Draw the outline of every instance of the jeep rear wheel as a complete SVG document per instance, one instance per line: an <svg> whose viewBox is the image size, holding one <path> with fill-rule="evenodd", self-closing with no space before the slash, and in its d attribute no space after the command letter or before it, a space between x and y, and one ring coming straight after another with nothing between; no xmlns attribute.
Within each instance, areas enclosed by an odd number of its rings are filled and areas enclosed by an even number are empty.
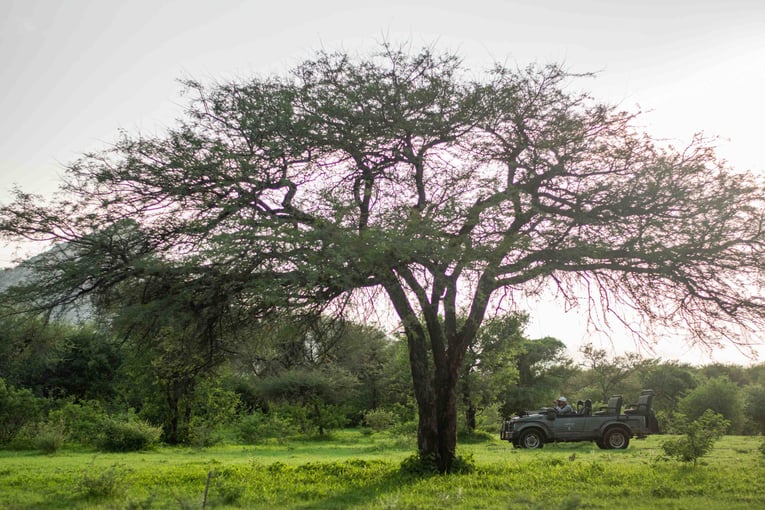
<svg viewBox="0 0 765 510"><path fill-rule="evenodd" d="M535 429L531 429L523 432L520 437L519 442L521 448L533 449L542 448L544 445L544 437L541 431Z"/></svg>
<svg viewBox="0 0 765 510"><path fill-rule="evenodd" d="M630 440L629 434L621 427L615 427L606 431L602 441L606 449L625 449L628 447Z"/></svg>

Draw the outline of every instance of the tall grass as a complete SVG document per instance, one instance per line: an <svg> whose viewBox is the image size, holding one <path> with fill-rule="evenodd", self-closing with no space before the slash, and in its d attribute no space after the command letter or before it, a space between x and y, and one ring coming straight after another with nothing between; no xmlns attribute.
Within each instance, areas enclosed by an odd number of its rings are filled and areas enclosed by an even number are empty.
<svg viewBox="0 0 765 510"><path fill-rule="evenodd" d="M345 431L330 441L288 441L282 444L243 446L220 446L202 449L161 448L152 452L121 454L95 454L91 451L62 449L53 457L30 452L0 452L0 508L110 508L203 508L225 508L318 509L353 508L366 509L465 508L488 509L527 508L535 509L598 508L643 509L669 508L698 510L765 508L765 455L759 451L760 438L727 436L696 467L673 461L661 460L660 437L634 442L626 451L603 451L588 443L549 445L538 451L519 450L498 440L460 445L459 455L472 456L477 468L470 474L439 476L414 475L400 469L401 462L413 453L413 445L388 434L364 434Z"/></svg>

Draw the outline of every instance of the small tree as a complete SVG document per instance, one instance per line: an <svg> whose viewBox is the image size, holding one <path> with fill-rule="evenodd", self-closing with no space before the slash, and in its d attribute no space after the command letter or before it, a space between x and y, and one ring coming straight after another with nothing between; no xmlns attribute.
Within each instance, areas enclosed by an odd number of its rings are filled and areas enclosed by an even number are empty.
<svg viewBox="0 0 765 510"><path fill-rule="evenodd" d="M515 381L506 380L506 390L500 405L500 411L506 416L538 407L541 403L549 401L560 393L560 388L566 387L564 381L570 378L578 369L570 358L565 355L565 344L556 338L546 337L538 339L523 338L517 348L512 360L512 364L518 375L516 384L508 384Z"/></svg>
<svg viewBox="0 0 765 510"><path fill-rule="evenodd" d="M726 377L722 376L712 378L696 387L680 400L678 406L680 412L690 420L694 420L701 417L708 409L723 416L729 423L733 431L737 433L741 431L744 420L742 391L737 384Z"/></svg>
<svg viewBox="0 0 765 510"><path fill-rule="evenodd" d="M469 346L460 375L460 382L458 389L461 395L465 413L466 428L472 432L476 427L476 413L480 408L484 408L501 399L506 392L508 384L518 379L518 372L512 360L517 354L520 344L524 341L523 330L528 321L527 314L509 314L502 317L497 317L485 322L477 334L476 341Z"/></svg>
<svg viewBox="0 0 765 510"><path fill-rule="evenodd" d="M654 388L655 394L653 405L654 410L675 411L681 398L690 390L696 387L697 382L694 376L694 368L689 365L673 361L650 363L639 370L638 375L642 388Z"/></svg>
<svg viewBox="0 0 765 510"><path fill-rule="evenodd" d="M745 387L743 391L745 396L744 412L747 420L755 430L762 434L765 434L765 385L756 384Z"/></svg>
<svg viewBox="0 0 765 510"><path fill-rule="evenodd" d="M698 459L704 456L710 452L715 442L722 437L731 423L722 416L708 408L698 419L691 421L682 418L677 428L684 434L679 438L665 440L661 445L666 457L678 459L683 462L693 462L693 466L696 467Z"/></svg>
<svg viewBox="0 0 765 510"><path fill-rule="evenodd" d="M611 358L605 350L595 348L592 344L587 344L579 350L584 358L584 365L587 370L586 377L598 391L600 400L605 403L615 391L617 387L631 375L651 362L643 359L638 353L629 353Z"/></svg>

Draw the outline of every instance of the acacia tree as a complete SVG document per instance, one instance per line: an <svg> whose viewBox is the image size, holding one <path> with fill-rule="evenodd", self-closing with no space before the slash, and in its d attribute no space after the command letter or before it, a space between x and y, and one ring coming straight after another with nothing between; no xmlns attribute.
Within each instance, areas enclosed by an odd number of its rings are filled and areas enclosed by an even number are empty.
<svg viewBox="0 0 765 510"><path fill-rule="evenodd" d="M638 377L641 383L642 388L654 389L655 395L652 408L671 413L677 409L678 403L684 394L696 387L697 381L694 376L695 370L689 365L673 361L667 362L658 361L643 366L638 372Z"/></svg>
<svg viewBox="0 0 765 510"><path fill-rule="evenodd" d="M462 397L462 402L465 409L467 429L474 431L476 427L476 412L481 408L502 400L510 385L518 380L518 371L514 363L523 343L527 341L523 335L523 329L528 321L528 315L524 313L514 313L484 321L474 341L469 346L459 377L458 390Z"/></svg>
<svg viewBox="0 0 765 510"><path fill-rule="evenodd" d="M580 353L584 359L583 365L587 370L584 375L598 391L599 399L605 403L614 392L615 388L631 375L652 364L652 360L645 360L637 353L629 353L611 358L605 350L595 348L591 343L580 347Z"/></svg>
<svg viewBox="0 0 765 510"><path fill-rule="evenodd" d="M513 361L518 370L518 383L516 387L510 388L505 397L502 409L504 415L509 416L514 413L521 413L530 409L535 409L542 405L546 405L560 394L561 388L565 388L564 381L569 380L578 370L574 362L565 355L566 346L558 339L551 337L545 337L538 339L523 339L518 352Z"/></svg>
<svg viewBox="0 0 765 510"><path fill-rule="evenodd" d="M22 193L2 211L1 228L7 235L65 242L43 295L28 289L23 297L50 296L55 288L59 302L146 278L147 258L160 258L194 287L213 288L225 300L219 310L255 313L308 307L337 311L362 291L379 290L397 315L406 337L419 418L419 453L436 459L440 471L449 471L456 454L457 379L463 359L485 316L522 293L552 284L572 303L584 296L589 310L619 313L619 302L654 323L682 327L702 342L741 338L734 329L761 326L764 313L759 286L763 260L762 186L750 175L735 173L717 160L708 142L698 136L684 149L663 148L633 129L635 114L623 112L573 90L571 76L558 66L511 69L499 65L484 75L469 74L457 56L428 51L412 54L387 46L368 57L321 53L284 76L216 84L185 83L191 96L186 116L164 135L125 136L103 152L88 155L68 168L63 199L40 207L35 197ZM128 218L136 225L133 229L114 228Z"/></svg>

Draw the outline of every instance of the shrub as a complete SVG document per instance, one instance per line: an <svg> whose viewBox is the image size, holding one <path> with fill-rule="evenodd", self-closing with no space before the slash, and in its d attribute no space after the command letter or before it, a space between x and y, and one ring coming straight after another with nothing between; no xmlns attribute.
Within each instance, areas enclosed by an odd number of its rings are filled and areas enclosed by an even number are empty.
<svg viewBox="0 0 765 510"><path fill-rule="evenodd" d="M289 430L306 436L323 435L329 431L343 427L348 421L346 407L316 402L312 404L297 404L283 403L271 406L271 413L278 415L289 423Z"/></svg>
<svg viewBox="0 0 765 510"><path fill-rule="evenodd" d="M486 443L494 441L496 434L494 434L484 430L478 430L460 429L458 432L458 440L462 443L468 443L472 444L481 443Z"/></svg>
<svg viewBox="0 0 765 510"><path fill-rule="evenodd" d="M91 446L95 445L102 431L104 422L109 418L105 412L99 401L87 401L78 403L72 401L68 401L59 409L52 411L48 414L48 421L62 423L67 437L69 441L85 446Z"/></svg>
<svg viewBox="0 0 765 510"><path fill-rule="evenodd" d="M737 384L726 377L714 377L693 389L679 401L678 406L680 412L691 420L695 420L699 418L709 409L720 415L729 422L735 432L740 432L742 428L744 403L742 399L742 391Z"/></svg>
<svg viewBox="0 0 765 510"><path fill-rule="evenodd" d="M109 469L103 470L98 470L94 474L89 471L96 471L92 463L88 471L84 472L83 476L77 485L77 489L86 497L93 498L111 498L123 495L126 489L124 477L126 470L117 464L112 465Z"/></svg>
<svg viewBox="0 0 765 510"><path fill-rule="evenodd" d="M494 434L498 433L504 420L498 406L492 405L479 410L476 415L476 429L493 432Z"/></svg>
<svg viewBox="0 0 765 510"><path fill-rule="evenodd" d="M189 443L191 446L199 448L212 446L221 442L222 440L222 436L218 427L208 422L201 420L192 419L189 431Z"/></svg>
<svg viewBox="0 0 765 510"><path fill-rule="evenodd" d="M400 466L400 471L405 474L419 477L439 474L437 463L434 455L424 456L418 453L410 456L403 460ZM454 460L451 467L450 473L455 474L469 474L475 471L476 465L471 453L467 457L457 456Z"/></svg>
<svg viewBox="0 0 765 510"><path fill-rule="evenodd" d="M762 385L750 385L744 388L745 399L744 410L748 421L751 425L752 432L765 433L765 387Z"/></svg>
<svg viewBox="0 0 765 510"><path fill-rule="evenodd" d="M24 388L16 389L11 386L6 386L5 381L0 377L0 444L9 444L22 429L25 425L37 422L41 418L43 409L45 404L44 400L34 396L30 390Z"/></svg>
<svg viewBox="0 0 765 510"><path fill-rule="evenodd" d="M714 444L725 432L731 423L722 416L708 408L697 420L681 422L677 424L684 435L676 439L665 440L661 445L667 458L674 458L684 462L693 462L694 468L699 458L710 452Z"/></svg>
<svg viewBox="0 0 765 510"><path fill-rule="evenodd" d="M398 422L393 425L389 432L396 436L412 438L416 438L417 434L417 430L418 424L414 419L410 421L402 422Z"/></svg>
<svg viewBox="0 0 765 510"><path fill-rule="evenodd" d="M218 379L204 381L198 384L194 392L194 401L192 407L193 414L190 424L190 443L195 446L209 446L221 441L220 429L235 422L238 416L237 411L241 404L239 395L235 392L221 387Z"/></svg>
<svg viewBox="0 0 765 510"><path fill-rule="evenodd" d="M13 440L7 445L9 449L22 450L39 450L46 454L53 454L61 448L67 438L63 426L60 422L50 421L29 423L22 426L19 431L15 434Z"/></svg>
<svg viewBox="0 0 765 510"><path fill-rule="evenodd" d="M213 502L224 506L237 504L243 496L245 492L246 482L242 478L241 474L234 469L230 468L225 468L221 470L208 473L208 480L211 499Z"/></svg>
<svg viewBox="0 0 765 510"><path fill-rule="evenodd" d="M109 452L119 452L140 451L149 448L158 444L162 429L128 415L128 418L123 420L111 418L103 422L103 430L98 441L98 447L102 450Z"/></svg>
<svg viewBox="0 0 765 510"><path fill-rule="evenodd" d="M282 417L278 412L266 413L259 411L254 412L241 418L237 427L237 434L242 442L248 444L253 444L262 442L268 439L275 438L280 442L290 435L297 432L297 430L292 422L287 418Z"/></svg>
<svg viewBox="0 0 765 510"><path fill-rule="evenodd" d="M377 432L389 429L396 423L396 416L392 411L384 409L374 409L364 413L364 422L366 426Z"/></svg>
<svg viewBox="0 0 765 510"><path fill-rule="evenodd" d="M49 421L42 424L38 429L34 442L35 448L49 455L56 453L63 445L67 437L63 423Z"/></svg>
<svg viewBox="0 0 765 510"><path fill-rule="evenodd" d="M407 421L406 423L398 422L390 429L386 433L392 438L394 447L407 448L417 447L417 430L418 424L414 421Z"/></svg>

